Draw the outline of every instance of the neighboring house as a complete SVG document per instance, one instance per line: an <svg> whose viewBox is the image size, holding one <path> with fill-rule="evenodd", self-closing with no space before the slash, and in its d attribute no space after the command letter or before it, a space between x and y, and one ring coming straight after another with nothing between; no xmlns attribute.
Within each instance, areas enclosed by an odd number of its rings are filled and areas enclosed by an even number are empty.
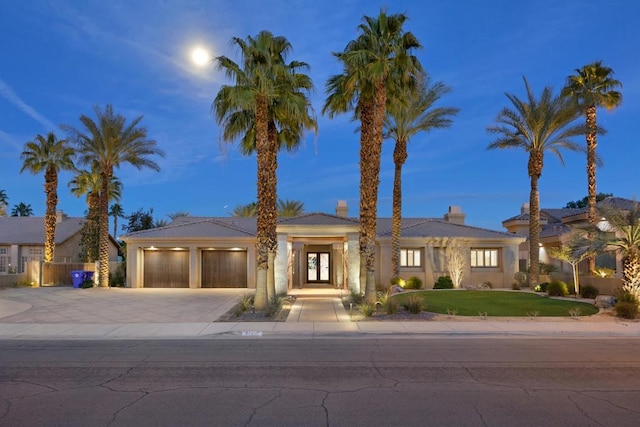
<svg viewBox="0 0 640 427"><path fill-rule="evenodd" d="M546 263L554 265L562 273L571 273L571 265L550 257L546 251L551 247L559 247L567 241L573 228L583 227L588 224L588 208L572 208L540 209L540 261ZM503 226L511 233L525 236L529 236L529 204L522 204L520 215L515 216L502 222ZM601 254L596 257L596 266L609 268L621 272L622 267L620 255L613 254ZM598 205L604 204L623 209L631 207L634 201L628 199L616 197L610 197L598 202ZM520 244L519 259L520 271L527 271L529 258L529 241ZM589 274L587 261L585 260L579 266L581 274Z"/></svg>
<svg viewBox="0 0 640 427"><path fill-rule="evenodd" d="M177 218L167 226L128 234L120 237L127 243L127 287L200 288L238 287L255 288L256 274L255 256L256 218L222 217L187 217ZM511 287L518 265L518 248L525 238L511 234L463 225L465 216L458 207L451 207L443 219L431 218L403 218L401 245L401 278L418 276L429 289L441 275L446 275L445 258L446 245L454 239L463 246L468 255L468 261L462 285L475 285L489 280L494 287ZM345 289L360 290L359 220L347 216L348 209L344 201L339 201L335 215L323 213L311 213L277 220L278 252L275 263L276 292L282 293L292 288L322 285ZM378 218L376 283L389 285L391 277L391 218Z"/></svg>
<svg viewBox="0 0 640 427"><path fill-rule="evenodd" d="M44 261L45 226L43 217L0 217L0 274L15 273L19 274L24 273L28 262L33 261ZM80 257L81 250L80 248L81 232L85 219L81 217L67 217L62 211L58 211L55 239L54 263L76 263L81 262ZM119 246L115 240L111 239L110 250L110 260L117 261L118 257Z"/></svg>

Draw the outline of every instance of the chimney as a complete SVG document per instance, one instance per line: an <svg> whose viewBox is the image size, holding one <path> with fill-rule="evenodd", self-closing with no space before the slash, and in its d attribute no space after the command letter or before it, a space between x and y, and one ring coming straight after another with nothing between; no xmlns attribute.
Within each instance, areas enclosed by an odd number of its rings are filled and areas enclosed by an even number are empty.
<svg viewBox="0 0 640 427"><path fill-rule="evenodd" d="M523 203L521 206L521 214L529 214L530 212L530 207L529 203Z"/></svg>
<svg viewBox="0 0 640 427"><path fill-rule="evenodd" d="M336 216L343 217L348 217L348 208L346 200L338 200L337 203L335 210Z"/></svg>
<svg viewBox="0 0 640 427"><path fill-rule="evenodd" d="M463 213L460 206L449 206L448 212L444 216L445 221L455 224L464 225L465 221L466 214Z"/></svg>
<svg viewBox="0 0 640 427"><path fill-rule="evenodd" d="M61 210L57 210L56 213L56 223L58 224L62 222L63 220L67 218L67 215Z"/></svg>

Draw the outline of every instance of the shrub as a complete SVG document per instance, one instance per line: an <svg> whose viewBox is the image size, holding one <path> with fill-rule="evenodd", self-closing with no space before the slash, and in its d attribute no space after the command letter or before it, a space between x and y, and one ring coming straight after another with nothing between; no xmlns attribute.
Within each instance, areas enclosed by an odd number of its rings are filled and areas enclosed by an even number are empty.
<svg viewBox="0 0 640 427"><path fill-rule="evenodd" d="M376 309L376 305L374 304L369 304L363 303L358 305L358 307L360 311L363 315L365 317L370 317L375 313Z"/></svg>
<svg viewBox="0 0 640 427"><path fill-rule="evenodd" d="M491 281L485 281L483 284L490 289L493 289L493 285Z"/></svg>
<svg viewBox="0 0 640 427"><path fill-rule="evenodd" d="M352 289L351 291L350 289L350 298L352 303L356 305L362 304L364 298L364 294L358 291L356 291Z"/></svg>
<svg viewBox="0 0 640 427"><path fill-rule="evenodd" d="M282 309L283 305L286 300L286 295L277 295L268 300L267 309L265 315L268 317L274 317L278 315Z"/></svg>
<svg viewBox="0 0 640 427"><path fill-rule="evenodd" d="M638 307L637 303L626 301L618 301L614 307L617 316L626 319L636 319L638 312Z"/></svg>
<svg viewBox="0 0 640 427"><path fill-rule="evenodd" d="M548 284L547 289L547 294L550 296L566 296L568 293L568 289L566 283L558 280L555 280Z"/></svg>
<svg viewBox="0 0 640 427"><path fill-rule="evenodd" d="M454 287L452 279L448 276L440 276L435 283L433 289L453 289Z"/></svg>
<svg viewBox="0 0 640 427"><path fill-rule="evenodd" d="M547 291L549 284L548 282L543 282L536 286L534 289L535 292L547 292Z"/></svg>
<svg viewBox="0 0 640 427"><path fill-rule="evenodd" d="M518 283L520 287L524 287L527 286L528 279L527 274L528 273L522 272L516 272L514 275L514 280Z"/></svg>
<svg viewBox="0 0 640 427"><path fill-rule="evenodd" d="M81 285L81 288L84 289L92 288L94 286L94 282L91 280L84 280Z"/></svg>
<svg viewBox="0 0 640 427"><path fill-rule="evenodd" d="M406 307L409 312L413 314L418 314L424 310L424 301L422 297L418 295L414 294L409 296L406 302Z"/></svg>
<svg viewBox="0 0 640 427"><path fill-rule="evenodd" d="M388 298L382 306L386 314L390 315L395 314L398 312L399 305L396 298Z"/></svg>
<svg viewBox="0 0 640 427"><path fill-rule="evenodd" d="M422 281L420 278L413 276L406 280L405 284L405 288L408 289L422 289Z"/></svg>
<svg viewBox="0 0 640 427"><path fill-rule="evenodd" d="M580 286L580 295L582 298L595 299L599 294L599 293L598 289L591 285L586 284L588 285Z"/></svg>
<svg viewBox="0 0 640 427"><path fill-rule="evenodd" d="M520 290L521 288L521 286L519 282L515 281L512 284L512 290Z"/></svg>
<svg viewBox="0 0 640 427"><path fill-rule="evenodd" d="M542 275L548 275L553 272L557 271L557 269L555 265L542 262L540 262L539 265L539 274Z"/></svg>
<svg viewBox="0 0 640 427"><path fill-rule="evenodd" d="M638 305L639 302L635 295L621 288L619 288L614 291L614 298L615 296L617 302L627 302L632 303Z"/></svg>
<svg viewBox="0 0 640 427"><path fill-rule="evenodd" d="M614 277L615 274L615 270L613 269L608 268L604 267L596 267L592 272L594 275L599 277L606 278Z"/></svg>
<svg viewBox="0 0 640 427"><path fill-rule="evenodd" d="M254 299L253 295L248 294L243 296L240 300L238 304L239 309L242 313L247 311L251 309L253 305Z"/></svg>
<svg viewBox="0 0 640 427"><path fill-rule="evenodd" d="M401 279L397 277L395 278L391 278L390 281L390 285L392 286L399 285L401 280Z"/></svg>

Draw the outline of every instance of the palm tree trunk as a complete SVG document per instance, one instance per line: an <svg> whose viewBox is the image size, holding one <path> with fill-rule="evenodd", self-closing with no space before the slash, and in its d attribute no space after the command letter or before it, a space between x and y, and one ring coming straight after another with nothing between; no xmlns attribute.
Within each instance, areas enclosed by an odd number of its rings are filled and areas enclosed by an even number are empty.
<svg viewBox="0 0 640 427"><path fill-rule="evenodd" d="M407 142L403 139L397 139L394 150L394 162L395 166L394 173L392 212L392 234L391 238L392 264L392 278L397 279L400 275L400 244L402 213L402 168L407 158Z"/></svg>
<svg viewBox="0 0 640 427"><path fill-rule="evenodd" d="M268 181L271 188L268 194L268 201L269 210L273 213L269 217L269 239L267 284L267 295L268 301L275 297L275 260L277 252L277 214L278 210L277 205L277 163L278 141L278 132L274 122L270 121L268 126L269 146L269 177Z"/></svg>
<svg viewBox="0 0 640 427"><path fill-rule="evenodd" d="M101 190L99 198L99 234L99 254L98 258L99 262L99 276L98 287L108 287L109 283L109 223L108 219L109 185L112 175L112 170L106 170L101 173Z"/></svg>
<svg viewBox="0 0 640 427"><path fill-rule="evenodd" d="M114 220L113 235L114 239L116 238L117 226L117 222L118 214L114 215Z"/></svg>
<svg viewBox="0 0 640 427"><path fill-rule="evenodd" d="M254 299L254 306L256 310L262 311L267 308L267 297L268 252L270 248L270 227L271 221L270 216L275 215L269 205L269 193L273 191L270 181L271 177L270 168L274 165L269 165L270 155L268 132L268 118L267 101L263 98L259 98L256 103L256 142L257 164L257 225L256 248L256 264L257 268L256 281L256 291Z"/></svg>
<svg viewBox="0 0 640 427"><path fill-rule="evenodd" d="M531 152L529 160L529 172L531 185L530 194L530 210L529 233L529 246L530 266L529 284L532 289L539 284L539 263L540 229L540 209L538 183L541 173L543 165L543 154L538 152Z"/></svg>
<svg viewBox="0 0 640 427"><path fill-rule="evenodd" d="M54 261L55 241L55 234L57 221L56 210L58 198L57 195L57 190L58 182L56 169L52 166L48 166L45 173L46 212L45 215L45 237L44 262L48 263Z"/></svg>
<svg viewBox="0 0 640 427"><path fill-rule="evenodd" d="M595 105L590 105L586 111L586 124L588 129L588 133L586 137L587 143L587 168L588 190L588 223L593 226L597 223L596 212L596 199L597 195L596 180L596 161L597 133L597 111ZM595 257L590 257L588 261L589 267L589 272L595 271ZM588 236L591 238L594 236Z"/></svg>

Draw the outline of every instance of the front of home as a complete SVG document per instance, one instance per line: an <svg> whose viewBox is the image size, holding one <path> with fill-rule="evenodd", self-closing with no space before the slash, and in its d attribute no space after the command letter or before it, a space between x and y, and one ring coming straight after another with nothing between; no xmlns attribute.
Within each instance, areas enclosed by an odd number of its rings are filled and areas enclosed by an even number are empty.
<svg viewBox="0 0 640 427"><path fill-rule="evenodd" d="M168 226L129 234L121 238L127 243L127 286L135 288L150 287L173 288L255 288L256 276L255 250L256 236L256 219L233 217L187 217L178 217ZM525 238L511 234L473 227L464 224L464 214L456 207L451 207L444 218L404 218L402 223L401 252L401 277L405 279L414 276L420 278L427 288L432 287L437 278L447 274L445 263L446 247L454 242L464 248L467 256L463 286L489 282L495 287L504 288L511 287L518 265L518 248ZM315 213L279 219L277 227L278 249L274 267L276 292L285 294L289 289L320 286L360 291L359 223L357 219L348 217L346 202L339 201L335 214ZM388 285L392 276L391 267L391 218L379 218L377 226L376 271L376 284Z"/></svg>

